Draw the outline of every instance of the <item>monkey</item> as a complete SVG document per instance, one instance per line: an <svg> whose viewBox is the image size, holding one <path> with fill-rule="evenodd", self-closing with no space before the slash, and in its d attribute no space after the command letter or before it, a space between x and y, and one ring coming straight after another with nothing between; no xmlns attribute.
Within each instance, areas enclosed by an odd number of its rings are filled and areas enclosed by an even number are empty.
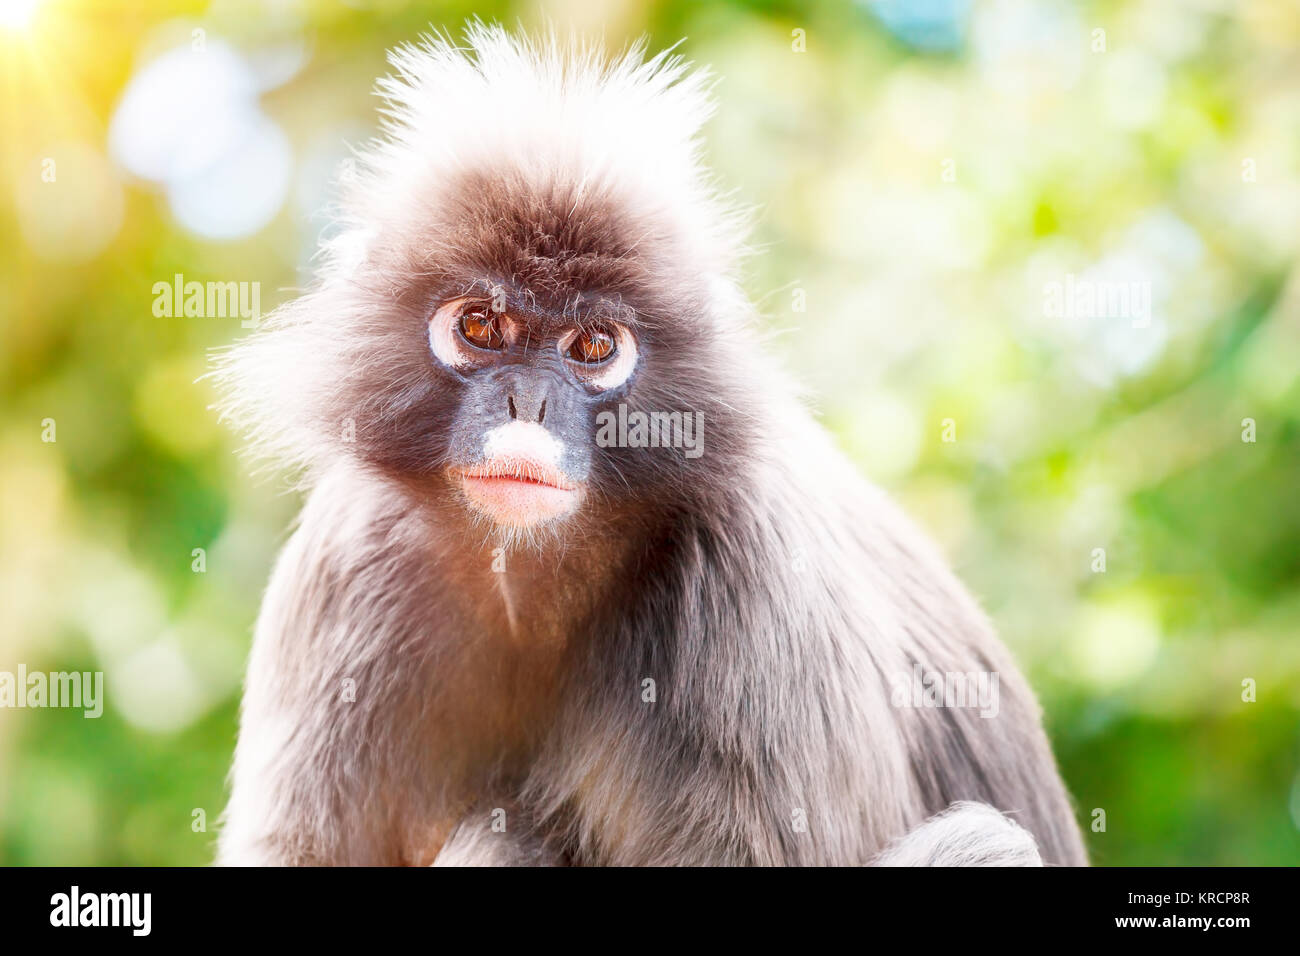
<svg viewBox="0 0 1300 956"><path fill-rule="evenodd" d="M247 437L250 451L294 477L305 504L272 572L256 625L216 862L225 865L1086 865L1082 839L1032 692L983 612L924 533L841 454L759 332L759 315L740 287L750 215L721 193L702 163L701 131L714 108L713 79L672 50L649 56L642 42L614 55L576 41L522 36L475 20L459 44L438 33L392 51L381 127L341 176L338 227L324 243L316 282L214 360L222 420ZM997 692L995 708L936 690L935 676L979 676Z"/></svg>

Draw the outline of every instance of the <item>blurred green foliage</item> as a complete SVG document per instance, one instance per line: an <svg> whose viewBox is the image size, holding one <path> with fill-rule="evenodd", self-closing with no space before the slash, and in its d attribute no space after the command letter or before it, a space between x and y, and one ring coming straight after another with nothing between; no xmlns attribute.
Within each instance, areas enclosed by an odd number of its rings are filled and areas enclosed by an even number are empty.
<svg viewBox="0 0 1300 956"><path fill-rule="evenodd" d="M1288 0L1099 0L1095 2L832 2L409 3L402 0L116 4L48 0L0 27L0 227L0 669L104 670L108 705L98 721L69 710L0 710L0 860L11 863L198 864L208 862L235 735L240 677L261 590L296 505L273 481L253 481L209 408L205 352L242 335L239 319L156 316L153 284L172 280L259 282L265 311L307 282L332 168L376 127L372 80L385 71L385 50L431 26L455 32L469 15L594 34L616 47L644 34L653 50L673 44L721 77L707 151L720 182L757 207L755 247L745 278L781 351L848 452L938 538L1039 689L1056 752L1086 828L1104 809L1106 830L1087 834L1097 864L1274 863L1300 862L1300 499L1300 332L1295 271L1300 219L1300 10ZM216 147L245 128L212 104L213 74L200 72L192 107L157 111L133 127L122 118L129 85L169 50L213 58L227 51L254 87L242 94L284 139L287 180L184 177L232 159ZM1134 282L1150 305L1135 315L1059 315L1048 291L1072 282ZM153 179L139 173L141 143L171 164ZM239 204L260 185L275 202L261 218Z"/></svg>

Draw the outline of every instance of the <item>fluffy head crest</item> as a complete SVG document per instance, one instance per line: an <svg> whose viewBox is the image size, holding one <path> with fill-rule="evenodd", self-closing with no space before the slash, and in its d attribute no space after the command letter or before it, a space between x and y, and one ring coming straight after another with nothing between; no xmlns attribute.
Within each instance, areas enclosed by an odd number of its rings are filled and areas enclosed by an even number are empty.
<svg viewBox="0 0 1300 956"><path fill-rule="evenodd" d="M463 47L440 35L392 50L389 59L396 72L377 83L384 102L381 136L361 151L343 197L345 221L369 237L378 224L404 221L415 206L448 200L448 194L484 173L517 175L537 190L557 183L574 189L574 199L606 197L672 230L701 270L727 273L738 254L743 226L735 212L720 204L700 161L699 131L714 109L708 75L667 50L647 60L643 42L612 58L590 44L560 41L553 33L536 40L510 34L500 27L473 23L467 28Z"/></svg>
<svg viewBox="0 0 1300 956"><path fill-rule="evenodd" d="M467 28L465 48L441 36L397 49L390 57L397 73L378 84L385 103L381 135L361 150L342 182L340 231L326 244L319 284L310 292L278 309L259 330L218 358L215 376L226 395L222 414L252 438L254 453L311 472L340 453L408 475L438 468L438 390L427 343L427 321L437 302L499 284L553 312L582 316L595 308L662 335L660 355L704 353L705 340L723 328L743 323L748 311L730 273L742 248L743 220L718 199L700 164L699 129L712 110L707 77L668 52L645 60L642 45L609 59L592 48L548 38L532 41L477 23ZM658 379L683 383L681 393L651 395L658 408L687 407L696 385L717 389L717 376L697 367Z"/></svg>

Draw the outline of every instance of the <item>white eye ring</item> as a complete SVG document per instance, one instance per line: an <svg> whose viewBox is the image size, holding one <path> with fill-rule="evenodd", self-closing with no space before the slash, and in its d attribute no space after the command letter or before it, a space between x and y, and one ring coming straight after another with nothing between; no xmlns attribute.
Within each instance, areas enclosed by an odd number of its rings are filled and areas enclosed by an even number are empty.
<svg viewBox="0 0 1300 956"><path fill-rule="evenodd" d="M439 307L429 321L429 344L435 356L450 367L460 369L474 364L475 358L458 330L466 302L471 302L471 297L461 297L449 301ZM502 335L509 341L513 341L517 334L517 329L504 312L499 314Z"/></svg>
<svg viewBox="0 0 1300 956"><path fill-rule="evenodd" d="M447 302L437 309L429 321L429 343L434 355L445 364L453 368L462 368L470 364L470 358L455 329L466 298L458 298Z"/></svg>
<svg viewBox="0 0 1300 956"><path fill-rule="evenodd" d="M601 390L613 389L626 382L634 369L637 357L637 347L635 338L626 326L611 323L607 326L614 334L616 350L612 360L595 367L585 366L579 362L568 360L570 365L589 386ZM557 344L561 353L565 355L581 331L576 329L563 335Z"/></svg>

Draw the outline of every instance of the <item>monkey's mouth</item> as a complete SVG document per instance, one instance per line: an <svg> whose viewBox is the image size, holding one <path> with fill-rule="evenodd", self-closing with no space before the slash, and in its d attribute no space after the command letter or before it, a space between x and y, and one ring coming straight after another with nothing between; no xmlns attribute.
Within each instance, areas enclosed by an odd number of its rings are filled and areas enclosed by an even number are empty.
<svg viewBox="0 0 1300 956"><path fill-rule="evenodd" d="M493 459L467 467L452 468L452 473L459 481L461 489L474 509L486 515L499 524L516 527L528 527L572 513L582 499L582 489L552 465L535 460L511 457Z"/></svg>

